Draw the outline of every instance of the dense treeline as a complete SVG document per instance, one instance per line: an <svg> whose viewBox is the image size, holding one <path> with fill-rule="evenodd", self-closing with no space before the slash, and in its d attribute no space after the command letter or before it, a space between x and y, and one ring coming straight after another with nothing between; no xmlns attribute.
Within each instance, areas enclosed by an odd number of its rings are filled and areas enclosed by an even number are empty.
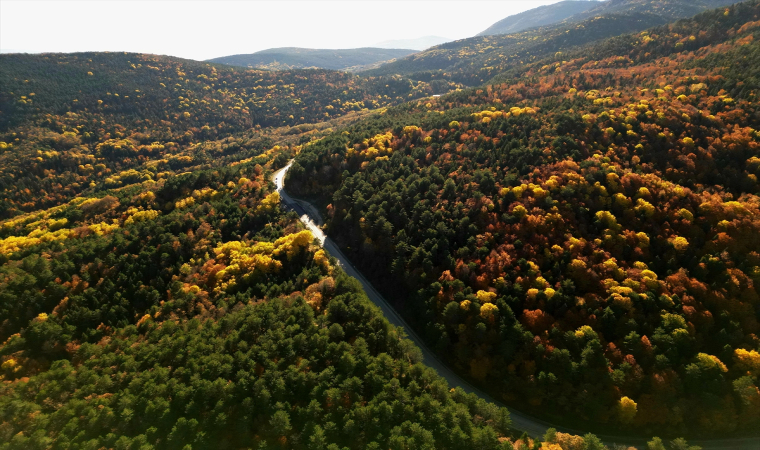
<svg viewBox="0 0 760 450"><path fill-rule="evenodd" d="M419 351L370 304L357 281L345 275L301 227L295 215L280 210L279 197L267 180L280 154L268 152L240 164L168 177L160 182L136 183L0 222L0 342L0 449L82 448L293 448L326 449L354 448L487 449L497 448L604 449L600 440L592 434L582 437L549 431L543 440L513 436L508 412L449 385L420 362ZM680 439L667 448L690 449ZM651 449L664 449L660 440L653 440Z"/></svg>
<svg viewBox="0 0 760 450"><path fill-rule="evenodd" d="M184 117L190 126L199 128L224 122L230 127L270 126L290 125L321 120L325 117L363 108L374 108L406 100L418 84L399 77L369 79L342 72L323 70L308 70L272 71L250 70L171 57L129 53L77 53L73 54L7 54L2 56L3 68L0 72L3 88L3 127L13 120L17 122L35 114L91 113L111 117L118 122L132 118L146 123L177 120ZM425 94L424 85L420 85L421 94Z"/></svg>
<svg viewBox="0 0 760 450"><path fill-rule="evenodd" d="M58 205L102 182L111 187L143 180L155 180L175 171L202 164L223 154L228 155L244 150L263 150L260 146L243 143L237 147L228 145L211 154L197 147L200 142L224 139L250 129L312 124L433 94L433 89L428 83L411 81L398 76L369 78L326 70L299 70L279 72L240 69L162 56L119 53L79 53L75 54L0 55L0 157L0 218Z"/></svg>
<svg viewBox="0 0 760 450"><path fill-rule="evenodd" d="M706 13L686 21L610 40L575 55L559 55L501 75L495 83L390 109L383 115L306 146L290 170L287 185L295 194L314 196L325 207L330 235L414 319L430 341L449 362L508 402L531 406L536 413L554 410L581 420L650 432L705 434L755 430L760 424L759 284L760 280L759 118L756 68L760 62L760 4L753 1Z"/></svg>

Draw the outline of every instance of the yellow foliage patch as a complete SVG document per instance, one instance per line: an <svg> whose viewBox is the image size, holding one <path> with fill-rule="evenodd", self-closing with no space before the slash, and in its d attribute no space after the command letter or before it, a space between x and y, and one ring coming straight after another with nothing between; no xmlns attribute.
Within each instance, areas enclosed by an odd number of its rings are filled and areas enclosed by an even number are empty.
<svg viewBox="0 0 760 450"><path fill-rule="evenodd" d="M219 284L215 289L221 291L231 288L237 284L238 278L247 279L256 275L277 272L282 268L283 264L278 258L284 255L289 260L302 249L310 245L313 240L313 235L307 229L298 233L287 235L277 239L274 243L268 242L255 242L231 241L217 246L214 250L217 261L228 266L215 274Z"/></svg>
<svg viewBox="0 0 760 450"><path fill-rule="evenodd" d="M637 206L634 208L636 212L643 213L647 217L652 217L656 209L653 205L642 198L637 198ZM646 188L641 188L644 189Z"/></svg>
<svg viewBox="0 0 760 450"><path fill-rule="evenodd" d="M737 364L737 366L743 370L749 371L752 375L756 376L760 375L760 353L754 350L736 349L734 352L734 358Z"/></svg>
<svg viewBox="0 0 760 450"><path fill-rule="evenodd" d="M581 260L577 259L573 259L569 265L571 269L576 270L582 270L586 269L587 266L585 262Z"/></svg>
<svg viewBox="0 0 760 450"><path fill-rule="evenodd" d="M27 236L13 236L0 240L0 254L9 255L29 247L45 242L67 239L72 230L64 229L52 232L36 229Z"/></svg>
<svg viewBox="0 0 760 450"><path fill-rule="evenodd" d="M498 312L498 308L495 304L491 303L486 303L481 306L480 315L484 320L490 320L494 318L496 313Z"/></svg>
<svg viewBox="0 0 760 450"><path fill-rule="evenodd" d="M607 211L598 211L595 215L595 217L609 228L613 229L618 227L617 219L611 212Z"/></svg>
<svg viewBox="0 0 760 450"><path fill-rule="evenodd" d="M366 160L372 160L379 157L391 155L393 151L391 144L394 135L390 132L383 134L379 134L370 139L366 139L359 145L359 149L353 148L349 148L347 152L347 157L350 158L353 156L357 155ZM404 127L404 133L409 136L413 135L420 128L414 127ZM416 130L410 129L415 128Z"/></svg>
<svg viewBox="0 0 760 450"><path fill-rule="evenodd" d="M618 411L620 418L621 422L625 423L629 423L633 420L636 415L637 411L637 403L628 397L626 395L620 399L618 406Z"/></svg>
<svg viewBox="0 0 760 450"><path fill-rule="evenodd" d="M256 208L256 213L269 213L273 211L277 208L280 203L280 196L278 192L272 192L264 198L261 202Z"/></svg>
<svg viewBox="0 0 760 450"><path fill-rule="evenodd" d="M481 290L477 291L476 296L481 304L489 303L493 302L496 298L496 293Z"/></svg>
<svg viewBox="0 0 760 450"><path fill-rule="evenodd" d="M328 272L328 273L332 271L332 268L330 264L326 253L323 248L314 253L313 259L315 263Z"/></svg>
<svg viewBox="0 0 760 450"><path fill-rule="evenodd" d="M591 327L587 325L583 325L575 331L575 335L577 338L592 337L596 337L596 333Z"/></svg>
<svg viewBox="0 0 760 450"><path fill-rule="evenodd" d="M524 206L520 205L516 205L513 209L512 214L519 218L525 217L527 214L527 210Z"/></svg>
<svg viewBox="0 0 760 450"><path fill-rule="evenodd" d="M699 353L697 356L697 360L704 366L709 368L713 368L717 369L722 372L727 372L728 370L724 363L716 356L703 353Z"/></svg>
<svg viewBox="0 0 760 450"><path fill-rule="evenodd" d="M144 221L153 220L157 218L160 213L155 210L147 210L143 211L136 211L129 217L125 220L124 225L130 225L135 223Z"/></svg>
<svg viewBox="0 0 760 450"><path fill-rule="evenodd" d="M104 222L100 222L102 223L92 224L87 227L93 232L97 234L103 236L101 235L109 234L120 227L117 223L112 224L108 224Z"/></svg>
<svg viewBox="0 0 760 450"><path fill-rule="evenodd" d="M678 237L673 238L672 243L674 247L677 251L682 252L684 251L688 248L689 244L688 240L685 238L680 236L676 236Z"/></svg>

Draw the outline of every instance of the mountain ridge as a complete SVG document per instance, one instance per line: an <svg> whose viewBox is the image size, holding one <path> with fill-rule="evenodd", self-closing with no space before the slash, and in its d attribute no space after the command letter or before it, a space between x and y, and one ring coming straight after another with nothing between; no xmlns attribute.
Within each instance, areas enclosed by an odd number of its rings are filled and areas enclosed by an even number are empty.
<svg viewBox="0 0 760 450"><path fill-rule="evenodd" d="M395 39L383 41L374 44L375 47L384 48L412 48L420 51L430 47L451 41L452 39L438 36L434 36L425 36L417 38L407 39Z"/></svg>
<svg viewBox="0 0 760 450"><path fill-rule="evenodd" d="M542 58L557 52L628 33L638 32L678 19L684 19L712 8L735 4L738 0L697 0L693 2L684 0L608 0L585 12L570 17L561 22L505 35L476 36L439 45L368 71L367 75L403 75L428 79L433 73L439 78L443 76L469 86L474 86L485 82L498 73L512 67Z"/></svg>
<svg viewBox="0 0 760 450"><path fill-rule="evenodd" d="M295 47L281 47L268 49L249 54L241 54L218 57L207 60L209 62L251 68L273 70L287 70L292 69L315 68L334 70L358 71L416 53L416 50L406 49L388 49L376 47L366 47L350 49L315 49Z"/></svg>
<svg viewBox="0 0 760 450"><path fill-rule="evenodd" d="M507 34L522 31L533 27L550 25L561 21L575 15L596 7L597 0L570 0L548 5L544 5L533 9L509 16L495 23L485 30L475 36L482 36L503 34Z"/></svg>

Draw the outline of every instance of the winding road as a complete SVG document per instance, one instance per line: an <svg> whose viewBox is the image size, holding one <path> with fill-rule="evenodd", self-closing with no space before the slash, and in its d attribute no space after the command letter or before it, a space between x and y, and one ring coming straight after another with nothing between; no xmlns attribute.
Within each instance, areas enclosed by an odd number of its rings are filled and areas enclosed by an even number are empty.
<svg viewBox="0 0 760 450"><path fill-rule="evenodd" d="M370 300L379 307L387 319L394 325L403 329L408 336L422 352L424 364L432 368L453 387L460 387L468 393L473 393L490 402L506 408L503 403L477 388L458 375L440 360L437 356L361 273L356 269L333 241L320 228L323 222L318 210L308 202L294 198L288 195L284 188L285 176L292 163L292 159L286 166L274 173L273 179L282 202L298 214L302 223L307 227L329 253L337 259L340 266L347 274L359 280ZM520 412L512 408L508 408L511 416L513 427L534 437L543 436L547 429L553 427L559 431L583 436L586 432L555 425ZM707 450L760 450L760 437L688 441L692 445L698 445ZM611 448L614 444L644 448L648 439L596 434Z"/></svg>

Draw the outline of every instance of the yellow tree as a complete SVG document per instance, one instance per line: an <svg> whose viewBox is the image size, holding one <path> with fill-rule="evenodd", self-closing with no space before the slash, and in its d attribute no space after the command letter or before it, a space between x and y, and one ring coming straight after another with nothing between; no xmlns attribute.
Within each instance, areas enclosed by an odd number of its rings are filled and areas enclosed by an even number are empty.
<svg viewBox="0 0 760 450"><path fill-rule="evenodd" d="M628 423L632 422L635 417L637 413L637 403L628 397L624 395L620 400L618 404L618 413L621 423Z"/></svg>

